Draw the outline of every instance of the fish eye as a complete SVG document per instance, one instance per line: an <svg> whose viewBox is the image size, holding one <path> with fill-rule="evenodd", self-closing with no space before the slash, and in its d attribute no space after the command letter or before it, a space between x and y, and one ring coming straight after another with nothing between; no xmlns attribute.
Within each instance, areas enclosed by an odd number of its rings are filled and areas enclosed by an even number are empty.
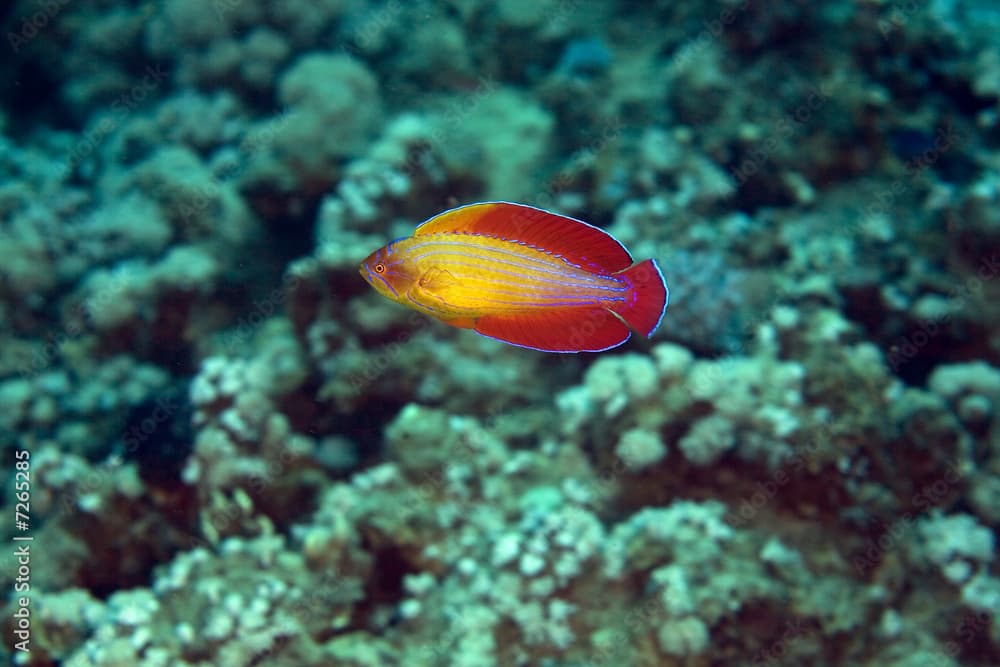
<svg viewBox="0 0 1000 667"><path fill-rule="evenodd" d="M373 268L375 272L381 274L385 272L385 265L382 263L376 263Z"/></svg>

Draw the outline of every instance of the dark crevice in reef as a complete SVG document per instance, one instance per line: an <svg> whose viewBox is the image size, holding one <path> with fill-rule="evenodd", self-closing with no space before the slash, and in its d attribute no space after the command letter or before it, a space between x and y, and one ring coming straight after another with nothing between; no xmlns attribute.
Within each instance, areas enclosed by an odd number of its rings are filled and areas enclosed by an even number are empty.
<svg viewBox="0 0 1000 667"><path fill-rule="evenodd" d="M824 641L823 625L816 619L791 615L788 609L765 603L750 603L734 614L726 616L713 630L713 640L722 655L729 655L734 662L745 662L749 664L799 664L806 661L801 658L795 661L795 655L812 656L816 643L826 644L829 664L840 664L842 658L838 644L831 640Z"/></svg>
<svg viewBox="0 0 1000 667"><path fill-rule="evenodd" d="M372 615L380 608L397 608L404 595L403 582L405 576L418 571L407 558L404 550L398 545L384 542L381 536L366 536L363 540L363 547L375 557L370 577L365 582L363 599L355 608L352 623L353 627L367 627L370 623Z"/></svg>
<svg viewBox="0 0 1000 667"><path fill-rule="evenodd" d="M181 471L193 449L194 434L191 422L193 410L189 400L186 382L179 382L132 408L127 415L121 432L120 445L124 458L135 462L141 477L148 483L167 488L183 485L180 477Z"/></svg>
<svg viewBox="0 0 1000 667"><path fill-rule="evenodd" d="M950 632L946 639L949 646L959 646L958 654L954 657L960 658L963 664L1000 664L1000 647L990 641L990 627L995 621L989 613L981 611L968 611L954 623Z"/></svg>
<svg viewBox="0 0 1000 667"><path fill-rule="evenodd" d="M90 562L112 564L112 566L91 566L81 564L76 575L76 584L86 589L96 597L103 599L120 590L151 586L155 569L163 564L171 561L177 553L191 549L195 546L197 503L193 493L178 489L171 493L156 493L143 503L121 504L121 510L127 512L128 516L118 518L132 529L125 534L106 523L85 512L80 512L72 520L71 533L78 536L79 543L85 543ZM159 536L155 541L147 538L153 531ZM74 540L70 540L68 549L72 549ZM52 529L65 530L54 525ZM67 549L65 544L59 548Z"/></svg>
<svg viewBox="0 0 1000 667"><path fill-rule="evenodd" d="M367 443L359 453L358 467L364 468L382 459L383 455L381 444L382 432L386 424L390 422L407 402L403 400L370 397L349 411L338 410L332 403L315 400L319 389L318 380L310 380L300 391L286 398L279 406L279 410L288 417L291 426L294 431L307 434L311 437L319 438L329 435L340 435L355 443Z"/></svg>
<svg viewBox="0 0 1000 667"><path fill-rule="evenodd" d="M989 344L990 330L962 313L937 320L918 320L900 313L894 313L884 300L879 285L867 284L854 287L841 287L844 298L843 312L848 319L860 325L869 339L879 346L891 371L910 386L924 387L933 370L940 365L994 357Z"/></svg>
<svg viewBox="0 0 1000 667"><path fill-rule="evenodd" d="M52 93L59 85L38 61L21 60L11 64L10 74L0 79L0 103L4 108L17 109L19 113L8 115L11 125L10 130L13 137L22 136L41 126L68 128L73 125L58 105L53 103Z"/></svg>
<svg viewBox="0 0 1000 667"><path fill-rule="evenodd" d="M378 408L361 406L349 413L338 412L332 404L316 402L304 394L294 394L301 398L298 405L288 405L289 412L284 412L288 417L294 431L321 440L329 436L341 437L351 443L352 448L349 462L337 458L335 468L326 470L335 478L344 479L355 472L384 461L384 453L381 444L381 430L396 414L403 407L403 403L380 401Z"/></svg>
<svg viewBox="0 0 1000 667"><path fill-rule="evenodd" d="M114 567L91 567L81 564L74 576L77 584L103 600L119 589L150 586L152 582L154 568L172 559L175 554L193 548L198 538L196 488L181 481L180 472L190 453L193 439L190 422L191 414L185 383L179 382L160 393L133 407L122 421L118 436L100 455L112 453L136 464L140 476L148 486L146 494L136 502L122 503L116 511L129 516L116 515L116 523L112 525L99 519L98 515L76 509L79 498L70 499L74 514L45 526L45 530L64 531L73 537L61 542L57 549L71 552L84 547L95 562L112 563ZM124 534L117 529L118 521L132 529ZM155 541L148 537L154 531L159 536Z"/></svg>
<svg viewBox="0 0 1000 667"><path fill-rule="evenodd" d="M267 231L267 252L260 255L269 257L277 265L282 266L293 260L312 254L315 246L314 228L323 196L332 183L316 184L315 190L302 188L291 192L279 190L275 185L259 183L246 187L243 193L255 214L261 219Z"/></svg>
<svg viewBox="0 0 1000 667"><path fill-rule="evenodd" d="M361 443L379 443L377 447L371 447L364 449L359 453L361 457L360 466L365 467L382 458L383 454L381 442L382 431L385 427L405 405L407 401L399 400L371 399L354 411L339 418L339 431L352 440Z"/></svg>

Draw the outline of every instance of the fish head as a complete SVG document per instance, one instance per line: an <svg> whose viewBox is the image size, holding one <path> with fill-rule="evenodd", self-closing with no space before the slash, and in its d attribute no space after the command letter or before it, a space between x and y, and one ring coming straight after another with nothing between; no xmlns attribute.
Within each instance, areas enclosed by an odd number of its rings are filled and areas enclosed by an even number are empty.
<svg viewBox="0 0 1000 667"><path fill-rule="evenodd" d="M406 291L413 282L412 271L402 255L392 255L392 247L395 241L370 254L362 263L359 269L361 276L381 294L394 301L403 302Z"/></svg>

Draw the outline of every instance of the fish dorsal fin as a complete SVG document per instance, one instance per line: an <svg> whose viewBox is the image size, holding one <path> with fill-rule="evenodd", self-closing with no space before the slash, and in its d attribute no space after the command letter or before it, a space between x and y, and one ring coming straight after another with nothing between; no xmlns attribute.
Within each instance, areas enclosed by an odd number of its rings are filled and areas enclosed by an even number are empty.
<svg viewBox="0 0 1000 667"><path fill-rule="evenodd" d="M631 255L620 242L603 230L584 222L527 205L504 202L487 202L467 205L446 211L426 221L415 229L414 236L444 233L461 233L482 235L518 242L558 256L579 267L597 273L614 273L629 267L633 262Z"/></svg>

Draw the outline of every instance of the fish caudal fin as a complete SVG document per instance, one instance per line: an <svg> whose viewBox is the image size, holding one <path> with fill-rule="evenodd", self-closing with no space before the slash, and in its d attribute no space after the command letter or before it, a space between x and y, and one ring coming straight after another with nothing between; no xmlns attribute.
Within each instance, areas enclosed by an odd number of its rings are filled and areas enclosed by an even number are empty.
<svg viewBox="0 0 1000 667"><path fill-rule="evenodd" d="M669 292L663 275L654 259L648 259L614 275L623 279L629 288L628 297L624 304L612 308L633 330L647 337L651 336L658 327L667 307Z"/></svg>
<svg viewBox="0 0 1000 667"><path fill-rule="evenodd" d="M499 315L485 315L475 321L475 330L480 334L519 346L543 351L568 353L603 351L620 345L629 339L631 335L628 327L617 317L604 308L589 306L585 307L559 308Z"/></svg>

